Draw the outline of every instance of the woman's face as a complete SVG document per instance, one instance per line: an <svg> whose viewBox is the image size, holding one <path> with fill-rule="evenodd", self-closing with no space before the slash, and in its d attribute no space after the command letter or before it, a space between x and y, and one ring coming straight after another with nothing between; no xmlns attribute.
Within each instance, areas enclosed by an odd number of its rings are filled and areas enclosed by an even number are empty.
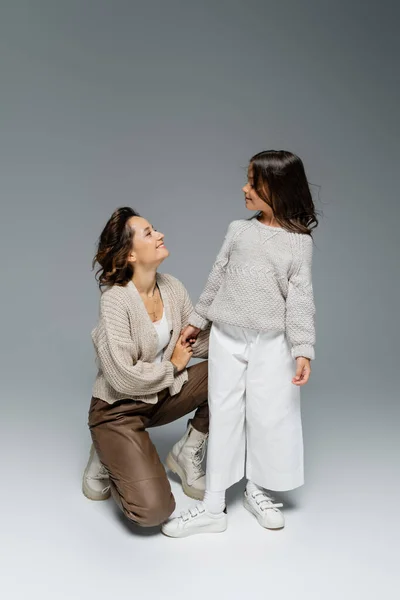
<svg viewBox="0 0 400 600"><path fill-rule="evenodd" d="M264 211L268 210L267 207L266 202L260 198L254 188L253 169L251 163L248 168L247 176L248 180L246 184L242 189L244 193L245 197L246 208L253 211Z"/></svg>
<svg viewBox="0 0 400 600"><path fill-rule="evenodd" d="M129 218L128 225L134 229L134 234L132 251L130 255L129 260L134 266L157 267L163 260L169 256L169 252L164 244L164 234L155 230L147 220L141 217L136 216Z"/></svg>

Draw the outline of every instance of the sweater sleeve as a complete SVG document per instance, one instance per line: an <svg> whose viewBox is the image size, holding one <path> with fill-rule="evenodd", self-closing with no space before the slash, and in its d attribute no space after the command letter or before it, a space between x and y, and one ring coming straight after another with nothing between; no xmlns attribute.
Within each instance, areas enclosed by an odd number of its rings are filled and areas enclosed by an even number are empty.
<svg viewBox="0 0 400 600"><path fill-rule="evenodd" d="M313 242L311 236L306 235L303 239L302 249L303 249L299 264L296 270L289 279L288 290L286 301L286 332L291 348L293 359L302 356L311 359L315 359L315 353L314 349L315 341L315 322L314 324L315 310L312 282L312 262Z"/></svg>
<svg viewBox="0 0 400 600"><path fill-rule="evenodd" d="M206 329L201 331L198 336L196 341L193 345L193 358L208 358L208 351L210 328L210 324ZM183 291L182 318L182 325L184 329L189 323L190 316L193 314L193 306L190 298L186 288L182 285Z"/></svg>
<svg viewBox="0 0 400 600"><path fill-rule="evenodd" d="M189 320L190 324L203 330L207 328L210 322L207 318L208 310L212 303L222 283L224 274L229 261L229 256L233 235L234 222L229 225L224 241L215 261L209 276L205 287L195 307L194 311L190 316Z"/></svg>
<svg viewBox="0 0 400 600"><path fill-rule="evenodd" d="M105 378L112 387L118 392L124 394L128 397L157 393L173 384L174 379L174 370L173 365L169 360L158 363L147 362L139 360L133 363L134 349L134 343L131 336L129 320L127 309L113 298L109 299L104 295L101 300L99 324L92 334L93 341L97 349L98 358Z"/></svg>

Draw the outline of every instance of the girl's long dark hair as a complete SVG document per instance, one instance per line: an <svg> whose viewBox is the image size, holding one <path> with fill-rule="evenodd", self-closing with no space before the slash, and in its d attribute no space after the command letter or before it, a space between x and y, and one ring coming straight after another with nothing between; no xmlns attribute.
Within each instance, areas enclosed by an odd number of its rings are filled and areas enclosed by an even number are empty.
<svg viewBox="0 0 400 600"><path fill-rule="evenodd" d="M318 226L318 221L303 163L300 158L291 152L270 150L261 152L252 157L249 164L253 172L253 185L259 197L271 207L275 218L282 227L290 231L311 235L313 229Z"/></svg>
<svg viewBox="0 0 400 600"><path fill-rule="evenodd" d="M132 279L133 273L133 268L128 261L129 254L132 248L134 233L133 228L128 225L128 221L131 217L140 216L130 206L116 209L105 226L98 241L97 247L97 251L92 263L93 270L97 262L100 268L96 271L96 279L101 290L103 286L119 285L124 286Z"/></svg>

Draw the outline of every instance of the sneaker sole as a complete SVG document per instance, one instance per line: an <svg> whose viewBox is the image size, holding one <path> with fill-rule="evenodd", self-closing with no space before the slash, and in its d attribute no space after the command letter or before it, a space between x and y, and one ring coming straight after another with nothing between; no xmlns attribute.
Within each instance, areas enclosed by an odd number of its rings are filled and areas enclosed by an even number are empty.
<svg viewBox="0 0 400 600"><path fill-rule="evenodd" d="M250 505L246 499L244 499L243 502L244 507L255 517L260 525L261 526L268 529L273 530L279 530L283 529L285 525L279 526L271 526L265 525L259 515L254 511L252 506Z"/></svg>
<svg viewBox="0 0 400 600"><path fill-rule="evenodd" d="M170 451L166 459L166 467L181 478L182 487L185 494L190 497L197 500L203 500L204 496L204 492L195 489L188 485L184 471L176 461Z"/></svg>
<svg viewBox="0 0 400 600"><path fill-rule="evenodd" d="M227 523L226 519L220 523L216 523L212 525L205 527L192 530L188 530L172 532L168 532L161 529L162 533L166 536L172 538L184 538L188 537L192 535L210 533L221 533L227 530Z"/></svg>
<svg viewBox="0 0 400 600"><path fill-rule="evenodd" d="M106 500L111 496L111 491L109 490L105 494L101 492L97 492L89 487L86 480L88 468L92 458L94 450L92 445L90 452L89 459L83 475L82 482L82 491L85 497L93 501L101 501Z"/></svg>

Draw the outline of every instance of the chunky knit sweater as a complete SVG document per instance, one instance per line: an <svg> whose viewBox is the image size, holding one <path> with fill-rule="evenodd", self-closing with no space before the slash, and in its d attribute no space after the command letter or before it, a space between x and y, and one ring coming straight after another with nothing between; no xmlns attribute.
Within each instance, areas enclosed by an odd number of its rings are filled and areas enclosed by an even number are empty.
<svg viewBox="0 0 400 600"><path fill-rule="evenodd" d="M215 262L204 290L189 320L191 324L201 329L205 329L211 321L220 322L261 331L272 330L286 333L294 358L302 356L314 359L315 330L314 323L315 310L311 277L313 239L309 235L289 232L283 229L265 225L256 219L235 221L230 224L224 242Z"/></svg>
<svg viewBox="0 0 400 600"><path fill-rule="evenodd" d="M175 375L173 365L170 360L182 330L188 323L193 307L188 294L182 283L170 275L158 274L157 281L164 305L164 309L171 333L171 338L160 363L154 362L157 354L158 338L156 330L148 315L144 304L134 284L130 281L125 287L114 285L101 294L99 322L91 334L97 356L98 372L93 389L93 396L110 403L127 398L154 404L158 401L158 393L168 387L172 396L177 394L188 379L187 369ZM198 338L193 347L193 357L207 358L209 332L207 328Z"/></svg>

